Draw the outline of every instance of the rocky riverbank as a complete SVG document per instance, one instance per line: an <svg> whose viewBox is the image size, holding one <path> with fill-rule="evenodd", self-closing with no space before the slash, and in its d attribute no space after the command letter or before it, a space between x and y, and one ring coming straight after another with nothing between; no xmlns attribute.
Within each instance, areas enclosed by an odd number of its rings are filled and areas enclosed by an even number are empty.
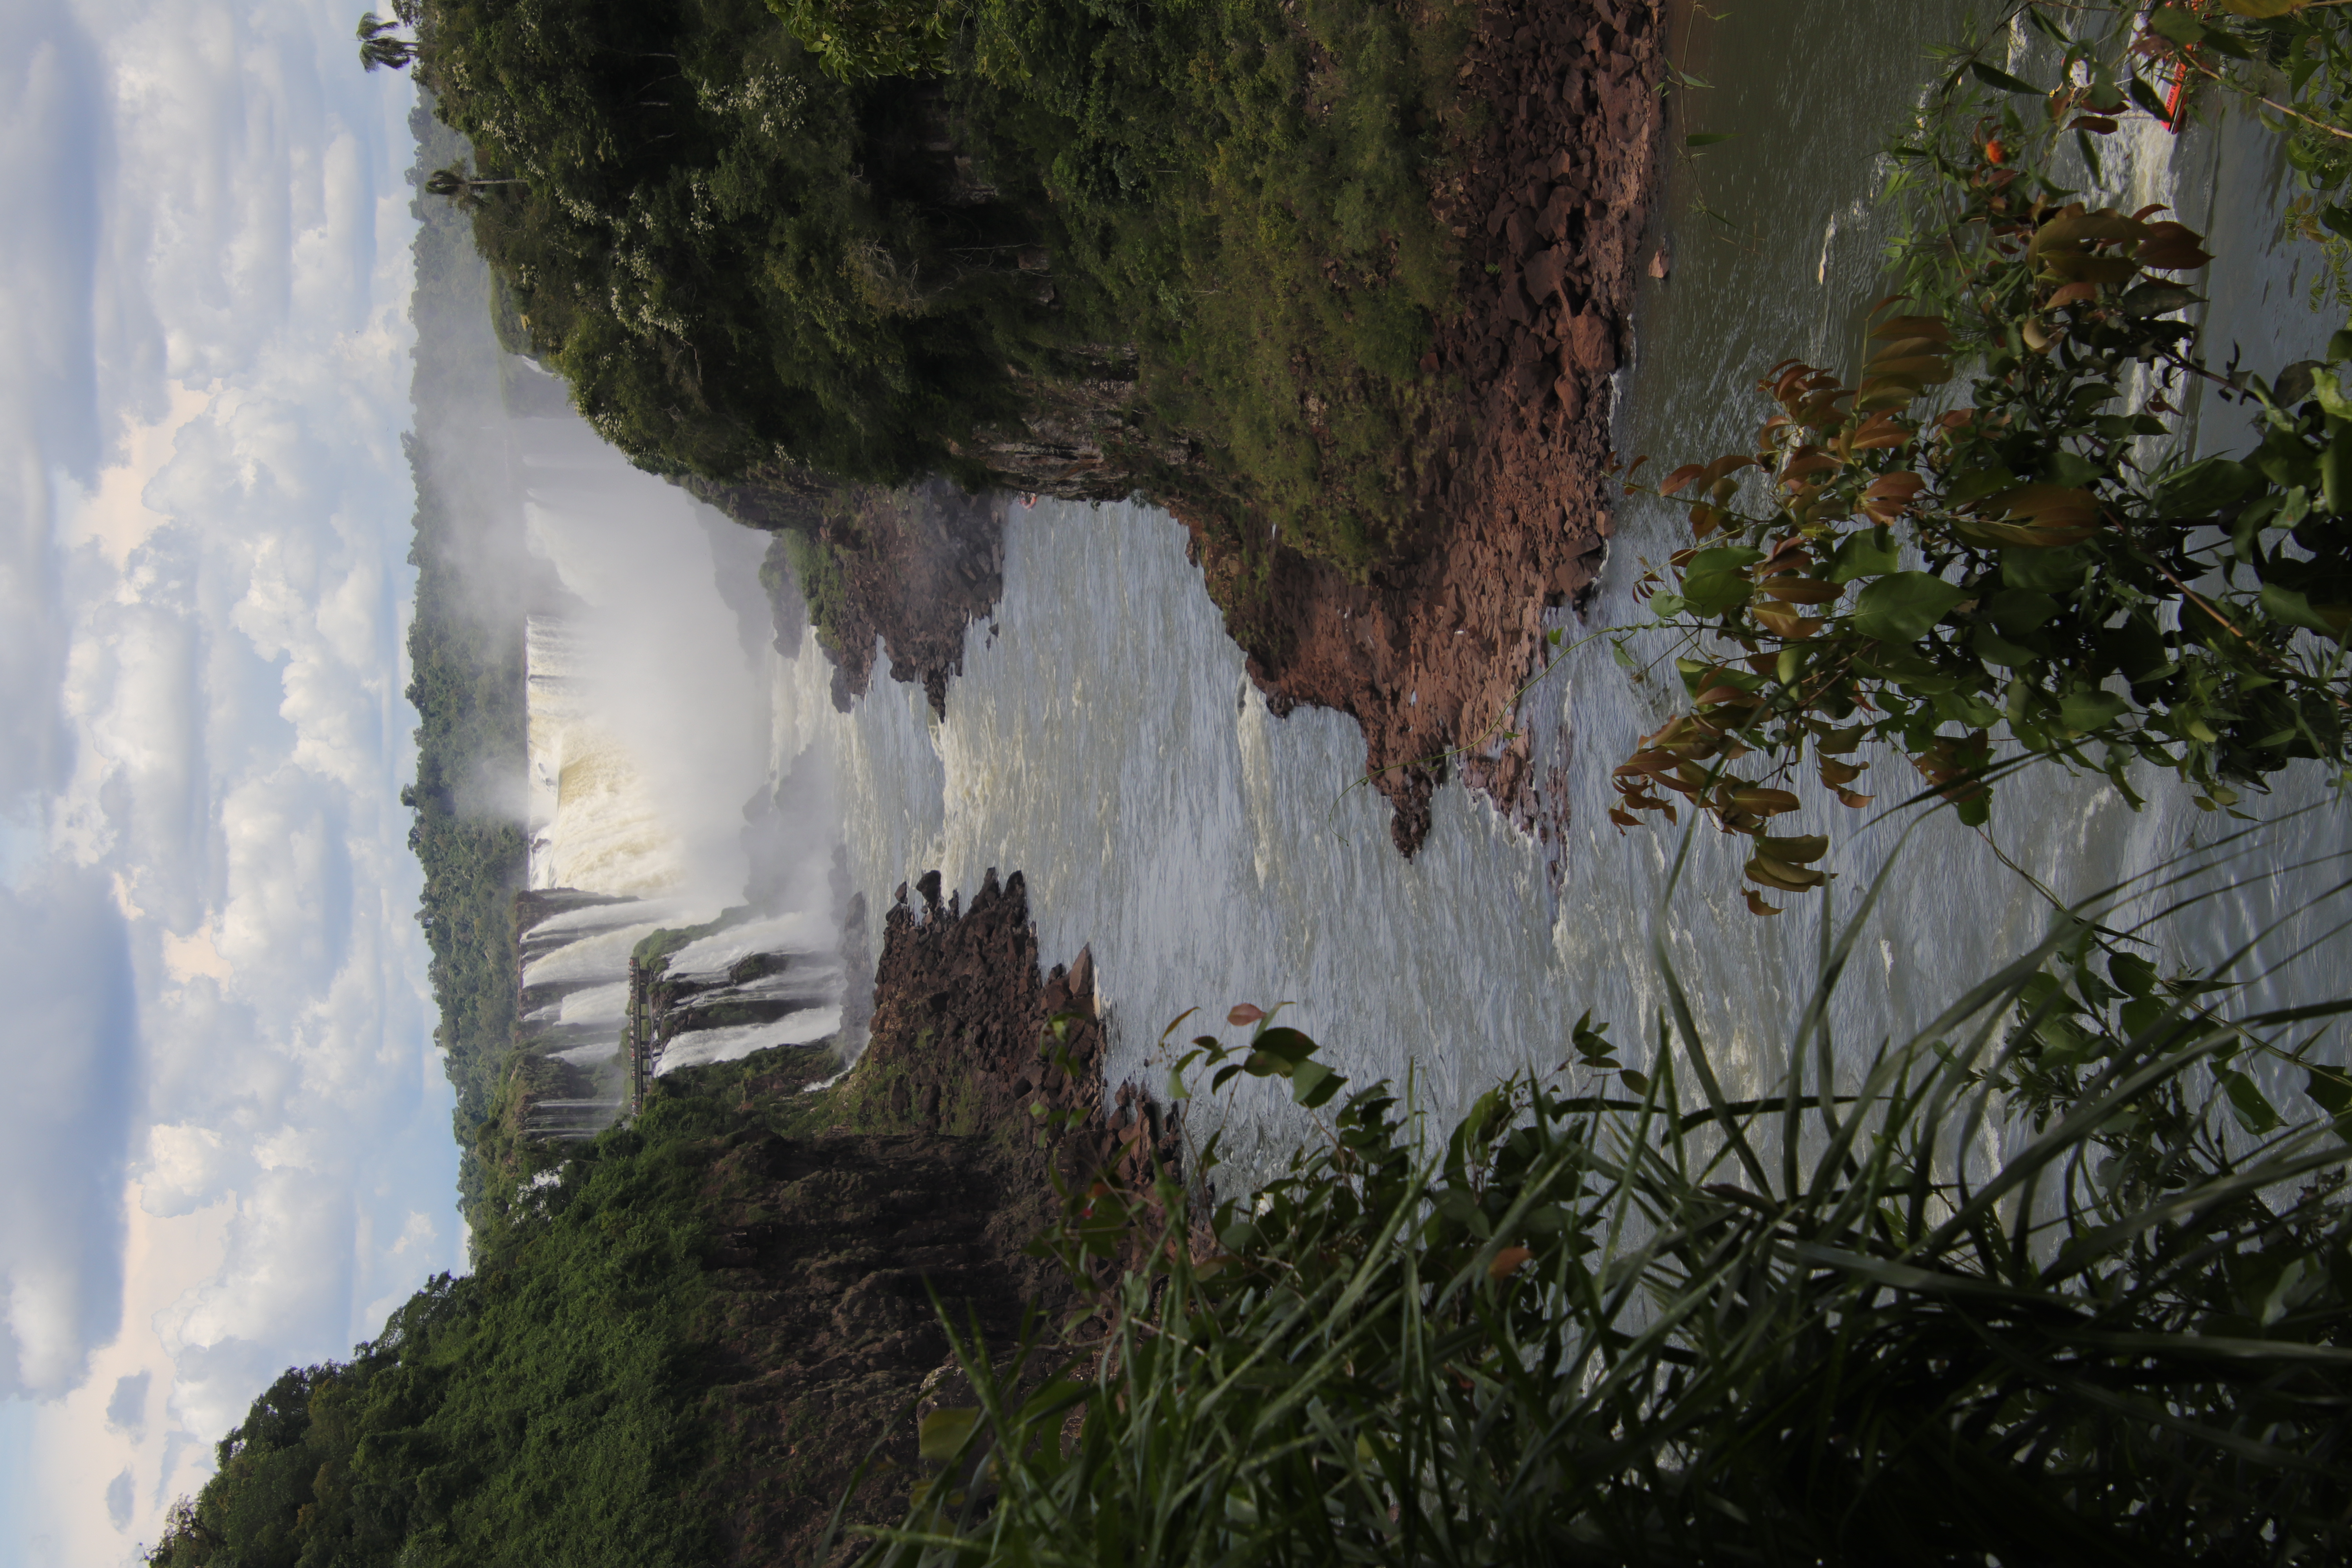
<svg viewBox="0 0 2352 1568"><path fill-rule="evenodd" d="M1308 703L1349 713L1365 731L1367 773L1393 806L1392 837L1404 854L1415 853L1429 827L1431 794L1454 768L1528 831L1549 832L1567 808L1561 783L1532 776L1526 742L1508 738L1517 692L1541 666L1547 612L1574 605L1598 574L1609 538L1612 394L1638 274L1664 261L1643 244L1660 159L1663 13L1655 0L1576 0L1536 7L1483 0L1462 68L1461 89L1483 107L1430 198L1460 246L1459 310L1438 324L1422 370L1436 394L1400 465L1412 490L1415 523L1396 556L1360 580L1253 531L1217 527L1178 497L1157 496L1188 522L1208 588L1277 713ZM1004 496L963 497L940 480L893 492L850 487L827 494L789 479L693 488L742 522L772 530L792 526L822 542L838 575L802 583L836 667L835 700L845 706L868 688L878 635L898 679L919 681L943 714L947 676L961 672L964 629L992 616L1001 586Z"/></svg>
<svg viewBox="0 0 2352 1568"><path fill-rule="evenodd" d="M1461 312L1439 325L1427 369L1453 391L1427 438L1418 483L1427 548L1357 585L1328 566L1276 549L1268 589L1228 622L1251 658L1250 673L1280 712L1305 702L1349 712L1365 730L1368 773L1394 806L1393 838L1409 856L1428 831L1430 795L1456 759L1466 782L1533 831L1566 809L1551 782L1529 776L1525 742L1507 740L1516 692L1542 665L1545 610L1573 604L1598 574L1610 532L1611 379L1622 359L1636 276L1654 259L1642 247L1659 161L1662 15L1648 0L1585 0L1542 7L1486 2L1465 65L1464 88L1486 106L1483 128L1433 199L1463 248ZM1211 589L1236 570L1199 529Z"/></svg>

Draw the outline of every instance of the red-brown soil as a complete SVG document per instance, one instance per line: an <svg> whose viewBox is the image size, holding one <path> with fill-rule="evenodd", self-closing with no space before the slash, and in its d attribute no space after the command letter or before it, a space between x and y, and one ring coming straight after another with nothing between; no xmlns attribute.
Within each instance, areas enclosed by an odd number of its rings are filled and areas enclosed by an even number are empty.
<svg viewBox="0 0 2352 1568"><path fill-rule="evenodd" d="M1463 310L1438 328L1428 370L1460 389L1421 467L1419 500L1432 540L1426 551L1358 586L1332 568L1278 549L1262 612L1276 627L1235 626L1246 645L1280 651L1251 658L1250 672L1279 712L1307 702L1349 712L1363 727L1371 781L1393 805L1392 837L1409 856L1429 830L1431 793L1457 762L1467 783L1532 829L1559 806L1528 773L1525 743L1506 740L1517 692L1541 666L1544 608L1570 602L1594 580L1610 530L1610 378L1620 363L1658 156L1662 16L1649 0L1591 0L1520 7L1485 0L1462 87L1486 106L1484 132L1462 150L1433 205L1463 246ZM1195 530L1213 585L1224 567L1206 530Z"/></svg>

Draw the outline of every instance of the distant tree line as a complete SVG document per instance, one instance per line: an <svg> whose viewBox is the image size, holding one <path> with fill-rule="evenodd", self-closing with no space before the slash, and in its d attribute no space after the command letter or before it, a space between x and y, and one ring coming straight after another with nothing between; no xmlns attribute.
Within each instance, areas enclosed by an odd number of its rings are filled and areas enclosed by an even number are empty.
<svg viewBox="0 0 2352 1568"><path fill-rule="evenodd" d="M415 243L416 355L412 394L417 434L405 440L417 500L411 562L419 573L408 640L411 678L406 695L419 714L417 776L400 797L415 815L408 840L425 872L419 919L430 950L429 978L441 1016L436 1037L458 1098L454 1128L462 1151L461 1208L476 1207L483 1178L474 1149L476 1130L490 1114L497 1083L513 1042L518 998L512 898L526 878L528 853L523 826L484 796L488 780L522 778L528 762L523 613L515 595L486 593L478 564L501 553L481 531L506 525L518 534L505 553L520 557L520 520L464 493L455 475L484 409L499 407L501 369L482 271L470 255L467 222L441 202L420 205L424 225ZM415 178L463 151L463 142L420 109Z"/></svg>

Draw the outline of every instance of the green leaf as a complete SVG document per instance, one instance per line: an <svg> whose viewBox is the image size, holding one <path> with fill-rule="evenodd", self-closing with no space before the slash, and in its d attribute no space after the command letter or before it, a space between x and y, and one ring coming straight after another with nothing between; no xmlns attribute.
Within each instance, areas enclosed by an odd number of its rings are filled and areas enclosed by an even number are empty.
<svg viewBox="0 0 2352 1568"><path fill-rule="evenodd" d="M1022 1407L1021 1419L1024 1425L1048 1419L1087 1397L1090 1392L1090 1384L1067 1379L1060 1379L1050 1383L1030 1396Z"/></svg>
<svg viewBox="0 0 2352 1568"><path fill-rule="evenodd" d="M1289 1078L1301 1063L1307 1061L1317 1048L1315 1042L1302 1032L1293 1028L1277 1027L1265 1030L1255 1037L1253 1049L1244 1065L1249 1075L1258 1077L1278 1076Z"/></svg>
<svg viewBox="0 0 2352 1568"><path fill-rule="evenodd" d="M2315 631L2333 639L2343 637L2343 629L2333 624L2313 607L2305 593L2276 584L2265 583L2261 589L2259 602L2262 611L2275 622Z"/></svg>
<svg viewBox="0 0 2352 1568"><path fill-rule="evenodd" d="M2188 11L2177 5L2167 5L2158 8L2147 20L2149 30L2174 43L2184 46L2193 46L2208 40L2208 30Z"/></svg>
<svg viewBox="0 0 2352 1568"><path fill-rule="evenodd" d="M2059 602L2048 594L2024 588L2005 588L1988 600L1986 610L1992 622L2003 632L2012 637L2029 635L2047 623L2059 613Z"/></svg>
<svg viewBox="0 0 2352 1568"><path fill-rule="evenodd" d="M2162 517L2172 519L2208 516L2263 486L2262 475L2244 464L2218 456L2192 463L2166 476L2156 487L2156 497Z"/></svg>
<svg viewBox="0 0 2352 1568"><path fill-rule="evenodd" d="M2072 733L2084 733L2103 727L2122 714L2129 705L2125 698L2102 690L2069 692L2060 700L2060 722L2062 727Z"/></svg>
<svg viewBox="0 0 2352 1568"><path fill-rule="evenodd" d="M2307 1069L2305 1089L2308 1096L2331 1117L2339 1138L2352 1143L2352 1075L2347 1075L2344 1069L2329 1068L2312 1068Z"/></svg>
<svg viewBox="0 0 2352 1568"><path fill-rule="evenodd" d="M2084 556L2077 547L2053 549L2005 551L2001 557L2001 578L2009 587L2067 594L2079 588L2084 577Z"/></svg>
<svg viewBox="0 0 2352 1568"><path fill-rule="evenodd" d="M1978 656L1987 663L2009 669L2021 668L2032 664L2039 656L2029 649L2005 639L1990 627L1979 625L1974 633L1973 645Z"/></svg>
<svg viewBox="0 0 2352 1568"><path fill-rule="evenodd" d="M2127 91L2136 105L2159 121L2169 123L2170 111L2165 99L2136 73L2130 79Z"/></svg>
<svg viewBox="0 0 2352 1568"><path fill-rule="evenodd" d="M1900 549L1888 528L1881 527L1847 535L1839 544L1823 576L1832 583L1845 584L1860 578L1884 575L1896 571L1900 564Z"/></svg>
<svg viewBox="0 0 2352 1568"><path fill-rule="evenodd" d="M2326 412L2340 418L2352 418L2352 397L2347 397L2336 369L2322 367L2311 373L2312 393Z"/></svg>
<svg viewBox="0 0 2352 1568"><path fill-rule="evenodd" d="M2202 298L2188 288L2177 284L2150 281L2133 287L2121 297L2119 303L2126 314L2138 319L2148 319L2171 313L2200 301Z"/></svg>
<svg viewBox="0 0 2352 1568"><path fill-rule="evenodd" d="M1754 584L1745 575L1737 572L1714 572L1686 577L1683 584L1683 601L1700 616L1717 616L1745 603L1753 595Z"/></svg>
<svg viewBox="0 0 2352 1568"><path fill-rule="evenodd" d="M1291 1074L1291 1091L1295 1101L1305 1109L1314 1110L1329 1101L1348 1080L1345 1077L1321 1063L1310 1059L1297 1063Z"/></svg>
<svg viewBox="0 0 2352 1568"><path fill-rule="evenodd" d="M936 1463L950 1462L962 1448L977 1424L982 1412L975 1408L940 1408L923 1417L919 1429L919 1451L923 1459Z"/></svg>
<svg viewBox="0 0 2352 1568"><path fill-rule="evenodd" d="M2017 483L2017 476L2005 467L1996 466L1973 471L1955 479L1946 489L1943 500L1950 507L1961 507L1997 492L2013 488Z"/></svg>
<svg viewBox="0 0 2352 1568"><path fill-rule="evenodd" d="M2017 77L1981 61L1970 61L1969 69L1979 80L2000 90L2042 97L2044 90Z"/></svg>
<svg viewBox="0 0 2352 1568"><path fill-rule="evenodd" d="M2053 449L2043 460L2039 477L2045 482L2064 487L2085 487L2102 476L2103 469L2079 454L2063 449Z"/></svg>
<svg viewBox="0 0 2352 1568"><path fill-rule="evenodd" d="M2154 994L2158 982L2158 973L2152 961L2136 954L2117 953L2110 957L2107 966L2109 976L2116 987L2126 994L2137 999L2147 998Z"/></svg>
<svg viewBox="0 0 2352 1568"><path fill-rule="evenodd" d="M1914 571L1895 573L1876 579L1860 591L1853 618L1853 628L1862 636L1887 643L1910 643L1921 637L1963 599L1963 590L1930 574Z"/></svg>
<svg viewBox="0 0 2352 1568"><path fill-rule="evenodd" d="M2224 1087L2232 1113L2246 1131L2258 1135L2270 1131L2280 1124L2281 1118L2249 1076L2235 1068L2216 1068L2216 1075Z"/></svg>

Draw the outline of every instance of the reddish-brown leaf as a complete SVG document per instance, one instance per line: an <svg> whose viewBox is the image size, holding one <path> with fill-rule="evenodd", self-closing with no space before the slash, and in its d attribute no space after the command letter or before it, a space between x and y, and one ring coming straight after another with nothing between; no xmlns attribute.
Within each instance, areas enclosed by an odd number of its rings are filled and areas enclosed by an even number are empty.
<svg viewBox="0 0 2352 1568"><path fill-rule="evenodd" d="M2136 255L2140 265L2167 270L2183 270L2202 268L2213 258L2200 245L2200 236L2180 223L2167 221L2147 226L2148 238L2137 247Z"/></svg>
<svg viewBox="0 0 2352 1568"><path fill-rule="evenodd" d="M1949 328L1941 318L1930 316L1903 316L1889 319L1871 330L1869 336L1874 339L1897 338L1929 338L1938 342L1948 342L1951 335Z"/></svg>
<svg viewBox="0 0 2352 1568"><path fill-rule="evenodd" d="M1759 591L1776 599L1794 604L1813 605L1833 602L1842 596L1843 590L1840 585L1801 576L1772 576L1760 583Z"/></svg>
<svg viewBox="0 0 2352 1568"><path fill-rule="evenodd" d="M1673 496L1705 471L1705 465L1686 464L1676 468L1661 482L1659 492L1661 496Z"/></svg>

